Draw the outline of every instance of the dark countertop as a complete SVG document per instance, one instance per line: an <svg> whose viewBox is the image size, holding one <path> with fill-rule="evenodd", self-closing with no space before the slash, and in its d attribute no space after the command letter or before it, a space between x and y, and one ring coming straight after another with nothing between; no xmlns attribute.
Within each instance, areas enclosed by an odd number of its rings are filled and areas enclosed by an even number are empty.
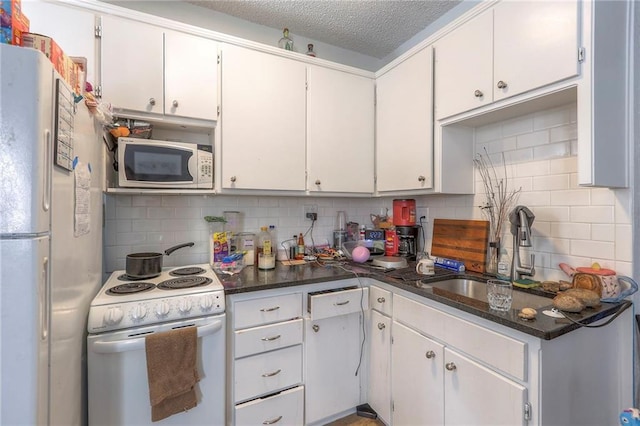
<svg viewBox="0 0 640 426"><path fill-rule="evenodd" d="M551 340L582 326L563 318L551 318L541 312L552 308L552 294L538 289L514 289L514 291L522 291L549 297L549 308L538 309L538 316L533 320L524 320L518 317L518 310L512 308L509 312L501 313L491 310L486 302L456 297L446 297L440 294L435 294L431 288L424 288L417 283L421 280L435 281L450 277L478 278L480 274L459 274L436 267L436 277L428 277L415 274L415 262L409 262L409 267L395 270L385 270L372 268L367 265L344 262L329 262L325 263L311 262L304 265L286 266L277 261L275 269L265 271L253 266L247 266L239 273L234 275L218 274L227 295L303 285L351 278L355 276L369 277L423 297L433 300L542 339ZM567 317L586 326L607 317L614 318L632 304L626 301L619 303L602 303L600 307L586 309L577 314L565 313Z"/></svg>

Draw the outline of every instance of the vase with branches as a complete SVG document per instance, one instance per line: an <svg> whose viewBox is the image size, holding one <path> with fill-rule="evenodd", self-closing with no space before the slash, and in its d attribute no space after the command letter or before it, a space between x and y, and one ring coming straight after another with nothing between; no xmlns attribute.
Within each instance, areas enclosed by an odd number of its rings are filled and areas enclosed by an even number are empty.
<svg viewBox="0 0 640 426"><path fill-rule="evenodd" d="M489 243L489 249L486 268L486 272L494 275L497 271L497 264L501 249L501 241L506 221L510 212L516 206L522 188L515 189L509 188L509 183L504 153L501 153L501 163L498 170L485 149L484 154L478 153L473 161L482 181L484 188L485 200L479 207L483 215L490 224Z"/></svg>

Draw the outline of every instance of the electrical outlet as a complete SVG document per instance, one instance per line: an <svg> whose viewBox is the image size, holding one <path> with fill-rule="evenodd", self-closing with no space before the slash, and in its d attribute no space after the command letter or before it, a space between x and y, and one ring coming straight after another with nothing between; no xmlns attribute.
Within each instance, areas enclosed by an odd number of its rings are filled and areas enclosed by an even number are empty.
<svg viewBox="0 0 640 426"><path fill-rule="evenodd" d="M314 205L304 205L304 215L305 219L313 220L317 220L318 213L318 209L317 205L313 204Z"/></svg>

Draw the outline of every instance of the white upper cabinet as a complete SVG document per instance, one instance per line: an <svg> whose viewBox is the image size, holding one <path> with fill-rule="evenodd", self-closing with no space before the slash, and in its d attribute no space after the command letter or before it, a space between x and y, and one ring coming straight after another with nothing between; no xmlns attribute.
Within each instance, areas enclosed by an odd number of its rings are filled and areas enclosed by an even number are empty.
<svg viewBox="0 0 640 426"><path fill-rule="evenodd" d="M323 67L308 66L307 117L307 189L311 192L325 192L374 193L374 84L373 79Z"/></svg>
<svg viewBox="0 0 640 426"><path fill-rule="evenodd" d="M435 105L437 118L446 117L492 103L493 73L493 62L492 29L493 13L490 9L436 42L435 50Z"/></svg>
<svg viewBox="0 0 640 426"><path fill-rule="evenodd" d="M436 118L441 119L539 88L578 75L579 71L579 22L578 3L574 1L504 1L471 20L436 42L435 100L436 104Z"/></svg>
<svg viewBox="0 0 640 426"><path fill-rule="evenodd" d="M218 103L217 94L218 77L217 60L218 54L216 41L175 31L164 31L165 56L164 77L165 81L164 104L164 114L171 115L212 120L216 120Z"/></svg>
<svg viewBox="0 0 640 426"><path fill-rule="evenodd" d="M222 189L254 189L300 191L305 191L305 144L306 68L304 63L249 49L225 44L222 48L222 92L221 103Z"/></svg>
<svg viewBox="0 0 640 426"><path fill-rule="evenodd" d="M377 78L377 99L376 122L377 130L376 151L376 182L377 192L424 190L433 188L433 50L430 45L399 64L381 76Z"/></svg>
<svg viewBox="0 0 640 426"><path fill-rule="evenodd" d="M578 47L579 22L578 17L578 2L573 0L563 1L502 1L494 9L494 100L499 100L578 75L579 70Z"/></svg>
<svg viewBox="0 0 640 426"><path fill-rule="evenodd" d="M163 114L163 28L121 18L110 16L102 16L102 98L104 102L110 103L116 108L128 110Z"/></svg>
<svg viewBox="0 0 640 426"><path fill-rule="evenodd" d="M168 115L207 120L217 120L217 43L211 40L170 30L131 20L110 16L102 16L102 99L106 102L111 103L116 111L133 112Z"/></svg>

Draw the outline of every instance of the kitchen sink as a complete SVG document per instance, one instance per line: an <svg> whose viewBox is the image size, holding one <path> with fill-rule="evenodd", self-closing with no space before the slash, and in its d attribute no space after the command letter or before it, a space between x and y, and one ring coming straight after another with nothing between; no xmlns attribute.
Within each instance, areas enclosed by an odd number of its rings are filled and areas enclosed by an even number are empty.
<svg viewBox="0 0 640 426"><path fill-rule="evenodd" d="M488 301L486 293L486 282L484 281L466 278L454 278L440 281L430 282L425 280L419 282L419 286L426 289L432 289L433 293L448 298L464 303L481 307L488 307ZM513 292L512 309L521 309L527 307L538 309L548 306L552 304L552 299L546 297L525 292L514 288Z"/></svg>

